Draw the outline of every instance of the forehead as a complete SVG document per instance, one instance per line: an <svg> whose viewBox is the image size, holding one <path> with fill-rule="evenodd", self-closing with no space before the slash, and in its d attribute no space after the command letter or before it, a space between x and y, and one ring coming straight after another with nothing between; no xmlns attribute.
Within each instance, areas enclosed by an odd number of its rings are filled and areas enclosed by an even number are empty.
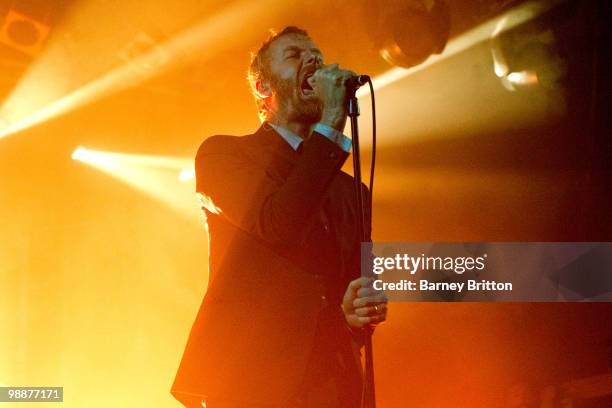
<svg viewBox="0 0 612 408"><path fill-rule="evenodd" d="M320 52L317 47L313 40L306 36L299 34L288 34L276 39L271 45L270 43L269 52L271 57L282 56L285 51L292 49L298 48L302 50L309 50L321 53Z"/></svg>

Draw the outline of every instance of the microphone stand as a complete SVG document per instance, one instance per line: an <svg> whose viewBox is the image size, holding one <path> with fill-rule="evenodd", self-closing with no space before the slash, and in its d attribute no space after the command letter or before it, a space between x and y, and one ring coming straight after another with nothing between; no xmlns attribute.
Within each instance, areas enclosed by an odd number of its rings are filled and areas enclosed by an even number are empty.
<svg viewBox="0 0 612 408"><path fill-rule="evenodd" d="M366 229L365 224L364 207L361 172L358 121L358 117L360 113L358 100L356 94L357 86L352 86L347 88L348 104L348 115L350 119L352 143L353 145L353 165L355 185L357 199L358 213L360 217L358 224L359 230L360 242L365 242L366 239L365 234ZM374 375L373 352L372 341L373 327L366 328L364 348L365 350L365 366L364 385L362 399L362 408L375 408L376 404L375 394Z"/></svg>

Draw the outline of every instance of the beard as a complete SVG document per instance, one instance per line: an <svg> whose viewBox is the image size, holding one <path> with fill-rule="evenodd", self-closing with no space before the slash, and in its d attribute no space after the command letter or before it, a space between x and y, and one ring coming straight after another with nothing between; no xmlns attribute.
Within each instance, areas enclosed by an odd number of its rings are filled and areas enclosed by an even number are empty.
<svg viewBox="0 0 612 408"><path fill-rule="evenodd" d="M302 97L300 90L296 89L295 82L290 80L281 80L273 77L270 82L273 89L277 95L279 109L287 113L287 118L293 121L309 124L313 124L320 121L322 114L322 103L316 98L306 98Z"/></svg>

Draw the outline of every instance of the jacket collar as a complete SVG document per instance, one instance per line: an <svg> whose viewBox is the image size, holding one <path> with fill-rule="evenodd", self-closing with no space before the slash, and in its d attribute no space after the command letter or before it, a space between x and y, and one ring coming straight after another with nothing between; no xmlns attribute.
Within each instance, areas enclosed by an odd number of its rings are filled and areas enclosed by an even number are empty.
<svg viewBox="0 0 612 408"><path fill-rule="evenodd" d="M269 123L269 124L276 132L280 134L283 139L295 150L297 151L300 145L303 141L302 138L291 131L282 127Z"/></svg>
<svg viewBox="0 0 612 408"><path fill-rule="evenodd" d="M298 151L294 150L292 146L267 122L263 122L259 129L254 134L255 139L266 147L271 148L276 153L290 160L294 160L299 155Z"/></svg>

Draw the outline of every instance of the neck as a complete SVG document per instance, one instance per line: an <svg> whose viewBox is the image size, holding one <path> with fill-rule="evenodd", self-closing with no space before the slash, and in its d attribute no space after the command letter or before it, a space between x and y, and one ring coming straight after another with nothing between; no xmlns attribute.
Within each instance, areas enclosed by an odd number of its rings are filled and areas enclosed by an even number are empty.
<svg viewBox="0 0 612 408"><path fill-rule="evenodd" d="M290 120L279 115L271 115L267 120L271 123L275 125L286 129L292 132L297 135L303 139L305 139L310 135L312 124L302 122L298 122Z"/></svg>

